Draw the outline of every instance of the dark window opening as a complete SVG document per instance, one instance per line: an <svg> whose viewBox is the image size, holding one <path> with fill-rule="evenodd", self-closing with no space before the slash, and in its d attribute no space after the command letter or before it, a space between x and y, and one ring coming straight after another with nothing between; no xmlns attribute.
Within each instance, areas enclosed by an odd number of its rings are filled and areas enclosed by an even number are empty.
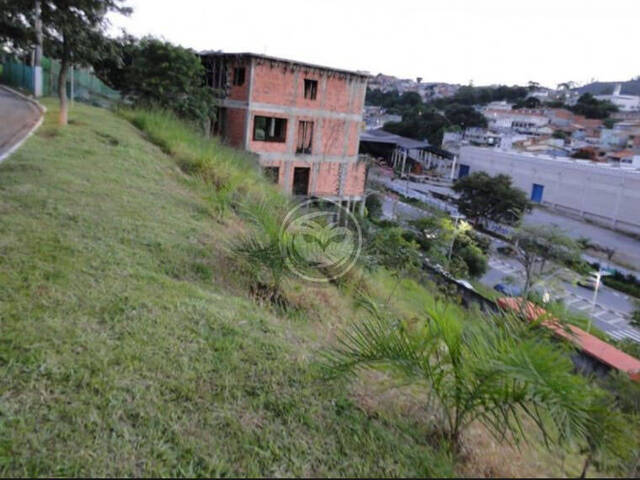
<svg viewBox="0 0 640 480"><path fill-rule="evenodd" d="M294 167L293 184L293 195L308 195L309 190L309 186L310 168L306 167Z"/></svg>
<svg viewBox="0 0 640 480"><path fill-rule="evenodd" d="M307 99L315 100L317 95L317 84L318 84L317 80L304 79L304 98Z"/></svg>
<svg viewBox="0 0 640 480"><path fill-rule="evenodd" d="M237 67L239 68L234 68L233 75L233 85L236 86L241 86L244 84L245 80L245 67Z"/></svg>
<svg viewBox="0 0 640 480"><path fill-rule="evenodd" d="M297 145L296 153L311 154L312 148L313 126L313 122L309 121L299 121Z"/></svg>
<svg viewBox="0 0 640 480"><path fill-rule="evenodd" d="M227 109L222 107L217 107L216 112L215 121L213 122L212 129L212 134L216 135L225 136L226 118Z"/></svg>
<svg viewBox="0 0 640 480"><path fill-rule="evenodd" d="M254 130L253 137L254 141L285 142L287 120L282 118L255 116L254 123Z"/></svg>
<svg viewBox="0 0 640 480"><path fill-rule="evenodd" d="M279 167L264 167L263 171L266 178L272 182L277 184L278 182L279 184Z"/></svg>

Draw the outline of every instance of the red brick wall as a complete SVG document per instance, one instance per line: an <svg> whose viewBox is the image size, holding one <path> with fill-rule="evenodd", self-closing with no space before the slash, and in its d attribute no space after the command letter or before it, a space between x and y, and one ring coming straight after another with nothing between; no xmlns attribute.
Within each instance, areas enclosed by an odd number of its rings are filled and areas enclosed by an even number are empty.
<svg viewBox="0 0 640 480"><path fill-rule="evenodd" d="M301 67L296 67L253 58L254 69L250 103L254 105L251 112L248 150L258 153L280 153L290 155L295 154L297 143L299 122L303 120L314 122L312 153L316 158L321 155L343 157L357 156L359 132L362 123L351 119L321 116L320 111L360 116L363 106L365 85L364 81L336 73ZM292 162L286 179L286 161L262 161L263 166L279 166L279 184L287 191L291 191L292 174L295 166L311 168L310 191L315 184L315 191L309 193L319 195L334 196L339 194L340 176L340 162L321 162L317 171L311 162L301 160ZM287 137L284 142L253 141L254 117L257 115L287 119ZM243 147L245 119L243 110L229 108L227 119L227 137L231 145ZM361 196L364 189L364 164L350 164L346 165L347 173L344 196ZM241 86L232 86L233 67L242 64L243 60L237 65L229 64L229 89L228 98L234 100L247 100L251 78L250 62L246 63L245 83ZM273 104L278 106L318 110L319 116L310 113L303 116L284 112L253 110L255 103ZM318 81L316 100L304 99L304 79L312 79Z"/></svg>
<svg viewBox="0 0 640 480"><path fill-rule="evenodd" d="M227 111L225 135L225 138L229 145L239 148L244 148L244 133L246 110L232 108L228 108Z"/></svg>
<svg viewBox="0 0 640 480"><path fill-rule="evenodd" d="M251 69L249 61L238 60L234 63L230 63L227 65L228 83L228 91L227 98L235 100L246 101L248 100L250 76ZM233 85L233 75L235 67L245 67L245 80L243 84L238 86Z"/></svg>
<svg viewBox="0 0 640 480"><path fill-rule="evenodd" d="M326 162L319 165L318 176L316 182L316 189L314 193L318 195L324 195L331 196L338 195L340 180L340 164L335 162Z"/></svg>
<svg viewBox="0 0 640 480"><path fill-rule="evenodd" d="M349 169L347 174L347 178L343 194L349 196L361 196L364 192L364 184L365 180L366 166L364 162L356 163L349 164Z"/></svg>

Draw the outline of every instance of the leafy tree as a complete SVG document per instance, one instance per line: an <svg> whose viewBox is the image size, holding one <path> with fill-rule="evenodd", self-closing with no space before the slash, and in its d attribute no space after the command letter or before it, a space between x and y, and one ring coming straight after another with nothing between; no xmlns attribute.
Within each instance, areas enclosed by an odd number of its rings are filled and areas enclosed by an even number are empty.
<svg viewBox="0 0 640 480"><path fill-rule="evenodd" d="M421 259L418 251L419 245L415 242L404 238L402 229L398 227L380 229L369 242L367 246L367 254L374 259L376 263L396 272L403 272L412 271L416 269L420 266Z"/></svg>
<svg viewBox="0 0 640 480"><path fill-rule="evenodd" d="M552 134L552 137L558 139L566 140L569 136L567 133L561 130L554 130Z"/></svg>
<svg viewBox="0 0 640 480"><path fill-rule="evenodd" d="M523 109L521 108L532 109L538 108L543 104L538 98L534 97L527 97L526 99L519 101L513 105L512 109Z"/></svg>
<svg viewBox="0 0 640 480"><path fill-rule="evenodd" d="M453 255L458 257L463 261L467 268L469 276L473 278L478 278L486 273L488 266L488 258L478 246L472 241L468 235L462 235L455 239L453 250Z"/></svg>
<svg viewBox="0 0 640 480"><path fill-rule="evenodd" d="M629 461L637 460L638 456L639 441L636 434L638 422L633 416L624 414L620 409L615 408L616 400L609 394L604 391L594 389L593 398L589 414L593 421L588 424L583 451L585 458L580 478L585 478L589 468L593 465L601 471L614 471L624 476L635 477L637 472L629 471ZM631 466L631 470L636 470L636 466Z"/></svg>
<svg viewBox="0 0 640 480"><path fill-rule="evenodd" d="M472 107L458 104L451 104L444 109L445 116L450 124L461 127L463 129L473 127L487 128L487 121L483 114L479 112Z"/></svg>
<svg viewBox="0 0 640 480"><path fill-rule="evenodd" d="M399 97L398 101L399 105L413 107L418 106L423 104L422 99L420 95L416 92L405 92Z"/></svg>
<svg viewBox="0 0 640 480"><path fill-rule="evenodd" d="M610 116L610 114L618 111L618 108L610 102L605 100L602 101L597 99L590 93L585 93L580 96L576 104L568 109L577 114L582 115L588 118L597 119L604 119Z"/></svg>
<svg viewBox="0 0 640 480"><path fill-rule="evenodd" d="M522 294L523 298L527 298L530 289L535 282L542 280L544 276L552 277L559 267L568 262L577 261L580 257L580 250L578 244L566 235L557 226L543 225L539 226L523 225L514 232L512 238L514 242L515 254L514 259L521 264L525 272L525 283Z"/></svg>
<svg viewBox="0 0 640 480"><path fill-rule="evenodd" d="M377 219L382 213L382 202L377 194L373 193L375 194L370 194L366 196L365 204L369 217L373 219Z"/></svg>
<svg viewBox="0 0 640 480"><path fill-rule="evenodd" d="M488 264L487 254L488 248L488 242L468 228L456 228L450 218L430 216L411 221L410 224L419 231L416 240L420 245L425 253L431 260L448 265L448 270L457 277L469 277L476 278L482 276L486 271Z"/></svg>
<svg viewBox="0 0 640 480"><path fill-rule="evenodd" d="M386 109L393 109L399 106L400 102L399 100L400 96L397 90L393 90L389 92L384 92L380 90L367 89L365 100L365 104L375 106L380 106Z"/></svg>
<svg viewBox="0 0 640 480"><path fill-rule="evenodd" d="M110 59L99 66L99 71L109 84L118 89L136 104L151 105L171 110L184 118L194 120L207 128L208 123L215 115L214 108L215 104L214 93L211 89L203 85L204 69L198 56L192 51L155 38L148 37L138 40L132 37L124 37L112 42L119 51L120 61L114 62Z"/></svg>
<svg viewBox="0 0 640 480"><path fill-rule="evenodd" d="M520 220L524 211L529 208L529 203L525 192L513 186L511 176L500 174L493 177L484 172L475 172L459 180L454 184L453 189L459 196L457 203L459 211L472 220L476 226L482 221L490 220L511 225Z"/></svg>
<svg viewBox="0 0 640 480"><path fill-rule="evenodd" d="M563 445L573 440L583 441L592 422L590 417L591 393L585 380L572 373L573 367L568 357L559 348L531 334L524 323L495 317L471 318L460 309L432 301L427 307L423 320L413 319L410 324L381 311L375 304L368 305L372 319L355 325L340 337L338 345L326 354L329 371L335 374L353 373L361 369L377 369L385 371L400 383L419 389L425 396L426 408L436 423L435 427L457 452L461 448L465 430L475 422L481 422L497 441L516 442L527 439L530 431L522 428L522 417L530 417L549 444Z"/></svg>
<svg viewBox="0 0 640 480"><path fill-rule="evenodd" d="M25 53L25 49L31 47L35 42L35 34L33 28L34 2L22 0L0 0L0 46L3 50L14 54L21 55Z"/></svg>
<svg viewBox="0 0 640 480"><path fill-rule="evenodd" d="M447 118L441 114L434 111L428 111L424 112L416 110L412 111L404 115L401 122L388 122L383 127L386 131L418 140L423 140L427 139L431 144L438 145L441 143L444 130L449 124Z"/></svg>
<svg viewBox="0 0 640 480"><path fill-rule="evenodd" d="M43 30L46 48L52 56L60 59L61 65L58 81L58 94L60 102L60 111L59 122L62 126L67 124L68 112L66 90L66 81L69 68L73 63L86 64L91 64L109 53L105 40L104 32L108 24L107 15L111 12L116 12L122 14L129 14L132 9L123 6L124 0L42 0L41 5Z"/></svg>

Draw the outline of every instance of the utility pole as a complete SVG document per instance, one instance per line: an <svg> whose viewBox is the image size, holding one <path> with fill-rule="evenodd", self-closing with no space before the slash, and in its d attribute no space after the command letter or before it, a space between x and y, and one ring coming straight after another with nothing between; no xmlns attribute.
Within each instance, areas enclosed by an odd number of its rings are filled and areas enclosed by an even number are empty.
<svg viewBox="0 0 640 480"><path fill-rule="evenodd" d="M34 87L34 95L38 97L42 96L43 92L42 58L43 54L43 38L41 12L41 0L35 0L34 9L34 13L35 19L34 23L36 38L36 46L34 56L34 69L33 73Z"/></svg>

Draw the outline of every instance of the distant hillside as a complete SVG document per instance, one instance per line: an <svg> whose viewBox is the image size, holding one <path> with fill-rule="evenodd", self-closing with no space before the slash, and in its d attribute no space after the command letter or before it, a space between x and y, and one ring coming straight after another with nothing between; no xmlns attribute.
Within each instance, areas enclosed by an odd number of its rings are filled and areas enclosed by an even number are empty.
<svg viewBox="0 0 640 480"><path fill-rule="evenodd" d="M604 94L611 94L616 84L621 83L622 87L621 94L640 95L640 76L635 79L624 82L593 82L576 89L579 93L590 93L595 95Z"/></svg>

